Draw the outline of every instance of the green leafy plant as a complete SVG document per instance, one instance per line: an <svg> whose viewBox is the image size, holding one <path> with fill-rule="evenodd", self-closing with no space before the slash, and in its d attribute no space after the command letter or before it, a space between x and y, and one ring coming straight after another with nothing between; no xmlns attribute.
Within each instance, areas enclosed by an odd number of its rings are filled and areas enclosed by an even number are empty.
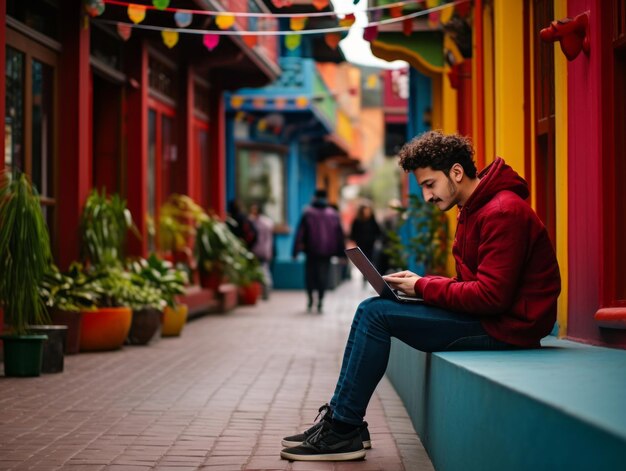
<svg viewBox="0 0 626 471"><path fill-rule="evenodd" d="M82 265L77 263L73 263L67 273L61 273L55 265L51 264L40 285L39 291L45 305L50 309L56 309L68 312L77 312L91 310L95 310L97 301L100 296L104 295L102 288L97 282L95 283L84 273Z"/></svg>
<svg viewBox="0 0 626 471"><path fill-rule="evenodd" d="M225 223L214 217L209 217L197 227L195 251L199 269L207 273L213 270L221 270L228 280L239 285L246 285L253 281L263 281L262 271L259 263L255 256L246 248L244 244L228 227Z"/></svg>
<svg viewBox="0 0 626 471"><path fill-rule="evenodd" d="M195 236L197 225L208 219L206 212L189 196L177 194L172 194L167 199L165 203L159 208L158 231L158 246L161 251L166 251L170 252L187 250L189 243L189 239Z"/></svg>
<svg viewBox="0 0 626 471"><path fill-rule="evenodd" d="M101 267L97 269L91 269L86 274L90 278L90 282L99 286L99 293L97 297L96 303L98 307L129 307L134 310L152 307L158 309L163 309L167 303L160 289L148 285L142 278L124 270L118 266L112 266L110 267Z"/></svg>
<svg viewBox="0 0 626 471"><path fill-rule="evenodd" d="M399 213L399 225L395 230L386 232L388 243L384 253L390 257L390 265L398 269L405 269L409 267L411 261L423 265L427 272L433 274L445 274L448 251L448 220L445 214L430 204L423 201L419 196L413 194L409 196L409 205L405 207L401 206L394 209Z"/></svg>
<svg viewBox="0 0 626 471"><path fill-rule="evenodd" d="M139 279L146 285L159 290L163 298L170 307L176 307L175 296L185 292L185 286L188 282L188 278L185 271L174 268L171 263L160 259L153 253L146 259L133 260L129 265L129 269L133 275L133 280ZM136 285L140 282L136 280Z"/></svg>
<svg viewBox="0 0 626 471"><path fill-rule="evenodd" d="M126 205L126 201L116 194L108 197L103 189L101 193L94 189L88 197L81 216L80 226L81 238L81 252L82 260L96 266L105 266L120 265L124 259L127 234L130 229L137 237L141 237L133 222L131 214Z"/></svg>
<svg viewBox="0 0 626 471"><path fill-rule="evenodd" d="M37 193L26 175L15 172L14 174L4 173L0 177L0 298L7 320L15 334L22 335L26 333L28 324L43 324L50 322L43 302L39 294L39 286L50 263L51 259L49 236Z"/></svg>

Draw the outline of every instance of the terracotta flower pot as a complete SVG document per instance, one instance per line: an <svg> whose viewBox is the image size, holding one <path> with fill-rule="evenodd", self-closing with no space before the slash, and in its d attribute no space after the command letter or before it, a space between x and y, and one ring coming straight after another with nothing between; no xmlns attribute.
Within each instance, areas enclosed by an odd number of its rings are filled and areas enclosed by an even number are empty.
<svg viewBox="0 0 626 471"><path fill-rule="evenodd" d="M163 337L172 336L179 336L186 322L188 314L188 306L185 304L177 304L175 309L168 306L164 309L163 316L163 321L161 334Z"/></svg>
<svg viewBox="0 0 626 471"><path fill-rule="evenodd" d="M252 305L256 304L257 300L261 293L262 288L260 283L256 282L253 282L248 285L242 286L239 287L239 300L240 304L245 305Z"/></svg>
<svg viewBox="0 0 626 471"><path fill-rule="evenodd" d="M132 320L132 310L127 307L117 307L113 308L102 308L95 311L84 311L81 325L80 346L80 351L94 351L113 350L121 348L128 335Z"/></svg>

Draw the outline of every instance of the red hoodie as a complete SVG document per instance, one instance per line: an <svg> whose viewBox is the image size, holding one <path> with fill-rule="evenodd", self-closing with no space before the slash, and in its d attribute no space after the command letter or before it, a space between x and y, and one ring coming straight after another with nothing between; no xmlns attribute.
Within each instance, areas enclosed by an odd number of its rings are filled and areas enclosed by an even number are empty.
<svg viewBox="0 0 626 471"><path fill-rule="evenodd" d="M453 249L457 275L453 278L426 276L418 280L415 286L416 294L424 298L427 303L451 310L479 316L484 329L494 338L515 345L525 347L538 347L540 339L549 334L556 319L557 298L560 292L560 275L556 257L545 227L530 206L524 201L529 195L527 184L503 159L498 158L479 175L480 183L460 211Z"/></svg>

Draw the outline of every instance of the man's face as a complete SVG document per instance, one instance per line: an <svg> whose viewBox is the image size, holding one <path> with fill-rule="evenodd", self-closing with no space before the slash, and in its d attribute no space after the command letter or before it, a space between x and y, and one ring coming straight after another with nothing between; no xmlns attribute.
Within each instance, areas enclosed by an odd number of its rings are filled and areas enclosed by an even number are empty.
<svg viewBox="0 0 626 471"><path fill-rule="evenodd" d="M447 174L440 170L434 170L429 167L425 168L418 168L413 172L422 190L425 201L435 204L441 211L446 211L457 205L459 201L458 189L457 185Z"/></svg>

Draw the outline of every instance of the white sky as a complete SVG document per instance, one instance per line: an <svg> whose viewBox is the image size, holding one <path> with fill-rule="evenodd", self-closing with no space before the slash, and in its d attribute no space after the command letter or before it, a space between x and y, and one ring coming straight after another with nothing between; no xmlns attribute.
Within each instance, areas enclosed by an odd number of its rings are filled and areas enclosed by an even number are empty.
<svg viewBox="0 0 626 471"><path fill-rule="evenodd" d="M398 68L407 66L406 62L400 61L388 62L375 57L371 52L370 44L363 39L363 29L367 24L367 15L364 11L368 6L368 0L360 0L358 4L354 5L352 0L331 0L337 13L345 13L354 12L356 19L355 23L351 28L346 38L339 43L345 56L348 61L356 64L386 68Z"/></svg>

